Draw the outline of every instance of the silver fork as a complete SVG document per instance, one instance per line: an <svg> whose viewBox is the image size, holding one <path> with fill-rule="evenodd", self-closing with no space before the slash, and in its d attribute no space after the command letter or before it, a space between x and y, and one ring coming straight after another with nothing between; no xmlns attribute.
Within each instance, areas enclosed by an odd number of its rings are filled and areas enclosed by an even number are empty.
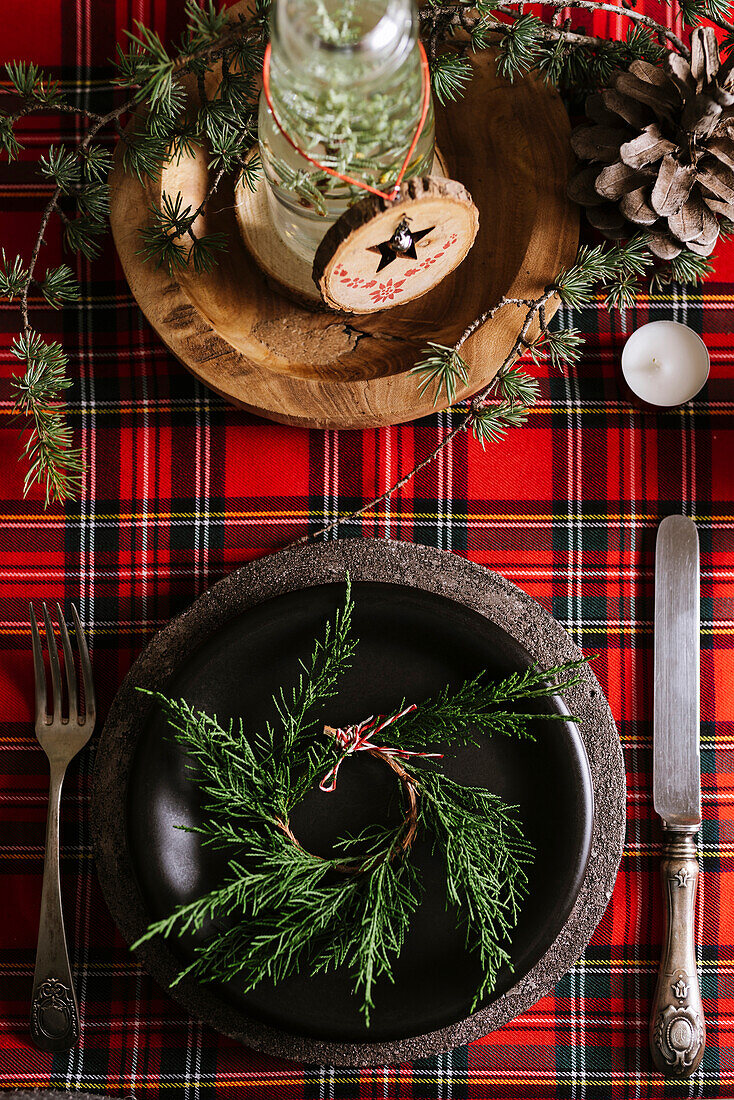
<svg viewBox="0 0 734 1100"><path fill-rule="evenodd" d="M64 660L68 707L68 718L62 715L63 697L59 656L52 622L47 606L42 603L51 678L51 714L47 708L47 689L42 644L34 609L30 604L30 616L35 678L35 734L49 761L50 777L45 857L38 940L31 1006L30 1025L31 1035L36 1046L45 1051L62 1051L71 1049L78 1043L80 1032L78 1007L73 984L65 936L60 886L59 847L59 821L61 789L68 764L87 743L94 729L96 716L94 690L88 649L76 607L72 605L84 692L84 713L80 715L74 657L68 632L60 605L56 603Z"/></svg>

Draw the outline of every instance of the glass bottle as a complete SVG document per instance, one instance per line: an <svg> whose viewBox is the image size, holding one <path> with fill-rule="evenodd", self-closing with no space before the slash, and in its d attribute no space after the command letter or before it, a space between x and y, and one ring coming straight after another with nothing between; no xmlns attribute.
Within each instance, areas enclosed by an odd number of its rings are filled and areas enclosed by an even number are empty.
<svg viewBox="0 0 734 1100"><path fill-rule="evenodd" d="M277 118L290 137L316 161L386 191L394 184L419 122L423 101L423 80L417 34L418 20L414 0L275 0L271 17L270 93ZM259 110L259 143L272 219L281 238L297 256L310 263L328 227L366 192L323 173L292 148L278 128L263 93ZM431 174L434 149L433 102L404 178Z"/></svg>

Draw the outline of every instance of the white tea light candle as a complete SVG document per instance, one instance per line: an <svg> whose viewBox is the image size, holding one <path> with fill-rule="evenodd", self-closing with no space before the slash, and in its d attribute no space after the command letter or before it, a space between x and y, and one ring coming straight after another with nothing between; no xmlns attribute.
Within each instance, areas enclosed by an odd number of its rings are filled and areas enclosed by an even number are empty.
<svg viewBox="0 0 734 1100"><path fill-rule="evenodd" d="M708 378L710 363L708 351L701 337L686 325L671 321L657 321L643 325L628 338L622 353L622 369L624 377L631 390L644 401L652 405L671 407L687 402L699 392Z"/></svg>

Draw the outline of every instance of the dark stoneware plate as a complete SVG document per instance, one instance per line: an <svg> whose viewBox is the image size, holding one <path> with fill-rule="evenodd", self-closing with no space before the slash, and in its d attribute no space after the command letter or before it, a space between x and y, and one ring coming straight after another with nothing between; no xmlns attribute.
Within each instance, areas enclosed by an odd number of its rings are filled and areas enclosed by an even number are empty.
<svg viewBox="0 0 734 1100"><path fill-rule="evenodd" d="M154 685L224 719L241 715L252 730L274 717L272 693L293 681L315 638L343 598L345 572L353 576L359 657L324 716L334 726L396 709L403 699L419 702L445 683L456 683L486 667L497 678L536 661L549 664L573 658L576 651L558 625L514 586L455 557L399 544L353 540L274 556L228 577L158 635L132 669L111 712L99 746L94 811L98 868L111 911L128 940L148 923L215 884L223 862L177 825L195 825L201 812L182 750L172 743L160 713L134 687ZM533 742L498 737L448 755L442 765L459 782L483 785L519 806L524 828L536 849L528 896L512 940L513 971L505 967L487 1004L471 1015L471 1003L479 978L476 958L466 951L454 911L446 907L442 859L421 842L413 850L425 884L425 895L395 968L395 984L378 984L371 1028L365 1027L346 972L310 978L306 972L274 987L264 983L245 996L236 985L181 983L171 994L210 1024L253 1045L291 1058L356 1063L391 1061L428 1053L492 1029L537 999L579 954L604 909L618 863L624 807L624 784L614 726L593 675L585 671L583 684L567 693L570 706L584 721L577 727L559 697L539 704ZM398 789L390 769L365 755L344 761L335 793L313 792L291 821L305 847L326 855L337 836L398 813ZM141 953L149 971L165 986L191 955L193 940L148 943ZM612 763L613 808L608 797L610 775L595 777L594 750ZM561 721L543 721L542 708L565 716Z"/></svg>

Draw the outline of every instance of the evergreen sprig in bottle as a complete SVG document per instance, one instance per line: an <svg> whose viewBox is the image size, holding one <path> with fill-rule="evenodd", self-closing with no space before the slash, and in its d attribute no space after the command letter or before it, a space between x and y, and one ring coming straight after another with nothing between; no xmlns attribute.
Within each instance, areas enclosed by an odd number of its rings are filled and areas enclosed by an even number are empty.
<svg viewBox="0 0 734 1100"><path fill-rule="evenodd" d="M383 190L394 184L420 122L424 94L417 15L413 0L275 0L271 20L270 97L279 125L296 145L321 165ZM310 263L327 229L365 191L325 173L294 149L279 128L264 95L260 102L259 139L271 217L281 239L298 257ZM434 119L432 103L405 173L406 178L430 174L434 152Z"/></svg>

